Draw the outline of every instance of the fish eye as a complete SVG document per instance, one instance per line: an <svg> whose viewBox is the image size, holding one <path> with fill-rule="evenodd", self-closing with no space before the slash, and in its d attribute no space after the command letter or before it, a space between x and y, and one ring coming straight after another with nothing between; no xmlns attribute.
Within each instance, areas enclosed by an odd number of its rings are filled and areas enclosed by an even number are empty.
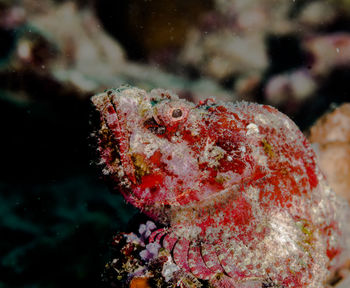
<svg viewBox="0 0 350 288"><path fill-rule="evenodd" d="M176 110L175 108L172 112L172 117L175 118L180 118L183 114L182 110L178 108Z"/></svg>

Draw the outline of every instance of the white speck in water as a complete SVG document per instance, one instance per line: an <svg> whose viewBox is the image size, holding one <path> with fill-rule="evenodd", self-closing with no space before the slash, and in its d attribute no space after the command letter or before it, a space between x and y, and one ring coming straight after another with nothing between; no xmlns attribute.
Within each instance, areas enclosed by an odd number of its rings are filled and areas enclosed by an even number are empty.
<svg viewBox="0 0 350 288"><path fill-rule="evenodd" d="M17 52L19 56L20 57L24 59L29 59L31 54L31 47L29 42L27 41L23 41L23 42L19 44L18 48L18 52Z"/></svg>

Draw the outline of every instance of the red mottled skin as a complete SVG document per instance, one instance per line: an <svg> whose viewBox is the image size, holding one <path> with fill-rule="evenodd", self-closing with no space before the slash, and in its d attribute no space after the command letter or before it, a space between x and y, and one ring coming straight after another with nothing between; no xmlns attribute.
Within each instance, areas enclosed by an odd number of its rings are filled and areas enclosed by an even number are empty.
<svg viewBox="0 0 350 288"><path fill-rule="evenodd" d="M180 98L168 91L158 89L148 93L137 88L122 87L93 97L92 101L101 114L101 128L99 132L99 149L105 173L109 175L126 200L154 219L168 227L163 234L151 236L172 252L173 260L181 269L199 278L209 280L214 287L322 287L330 273L340 265L344 249L346 231L342 222L348 210L346 204L339 200L327 185L316 163L315 155L306 139L293 122L286 116L270 106L241 102L237 104L217 102L211 98L196 105Z"/></svg>

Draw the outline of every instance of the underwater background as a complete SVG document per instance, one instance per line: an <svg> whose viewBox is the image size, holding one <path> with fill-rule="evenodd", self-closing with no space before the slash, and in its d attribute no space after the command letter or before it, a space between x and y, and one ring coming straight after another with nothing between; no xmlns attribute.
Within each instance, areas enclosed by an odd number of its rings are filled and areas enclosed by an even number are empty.
<svg viewBox="0 0 350 288"><path fill-rule="evenodd" d="M125 84L134 85L147 90L159 87L173 89L182 97L195 101L212 96L227 101L247 100L273 105L291 117L307 135L311 125L324 113L349 100L350 66L350 1L344 0L230 0L194 1L174 0L67 1L61 0L0 0L0 264L0 288L15 287L100 287L105 264L110 260L112 238L118 231L132 231L143 217L117 193L111 193L101 178L93 136L95 116L89 98L96 93Z"/></svg>

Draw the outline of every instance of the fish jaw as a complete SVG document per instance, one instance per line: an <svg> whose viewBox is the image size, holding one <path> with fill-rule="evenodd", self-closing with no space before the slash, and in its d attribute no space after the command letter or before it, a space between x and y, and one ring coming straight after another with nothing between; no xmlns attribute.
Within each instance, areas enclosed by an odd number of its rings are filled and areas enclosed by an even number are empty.
<svg viewBox="0 0 350 288"><path fill-rule="evenodd" d="M96 109L100 114L100 129L98 132L98 149L100 154L101 162L105 167L103 171L105 175L110 175L114 184L118 182L118 187L126 200L136 206L135 200L131 192L133 187L136 183L135 168L129 153L129 133L124 124L125 120L121 115L119 111L120 107L120 99L119 90L110 90L103 93L99 94L91 98L91 100Z"/></svg>
<svg viewBox="0 0 350 288"><path fill-rule="evenodd" d="M158 115L153 107L153 102L166 102L172 96L164 90L147 93L140 89L124 87L117 89L113 89L92 97L92 103L100 114L100 129L97 136L101 161L104 166L104 174L110 176L115 188L121 192L126 200L153 218L159 220L160 215L165 215L164 207L170 205L172 194L167 192L167 187L170 177L167 173L180 173L185 171L165 171L160 166L165 166L167 163L159 163L166 158L171 158L171 153L184 154L191 158L189 150L179 151L175 149L177 145L172 143L165 137L158 137L161 131L154 131L158 127L162 128L166 127L170 132L188 114L187 109L176 121L169 123L168 114L161 110L162 105L158 105ZM162 188L162 195L153 192L155 186ZM193 165L188 167L188 171L196 168L193 160ZM171 113L178 108L172 103ZM177 104L178 97L176 96L171 99ZM150 119L159 123L149 123ZM179 195L187 194L182 191Z"/></svg>

